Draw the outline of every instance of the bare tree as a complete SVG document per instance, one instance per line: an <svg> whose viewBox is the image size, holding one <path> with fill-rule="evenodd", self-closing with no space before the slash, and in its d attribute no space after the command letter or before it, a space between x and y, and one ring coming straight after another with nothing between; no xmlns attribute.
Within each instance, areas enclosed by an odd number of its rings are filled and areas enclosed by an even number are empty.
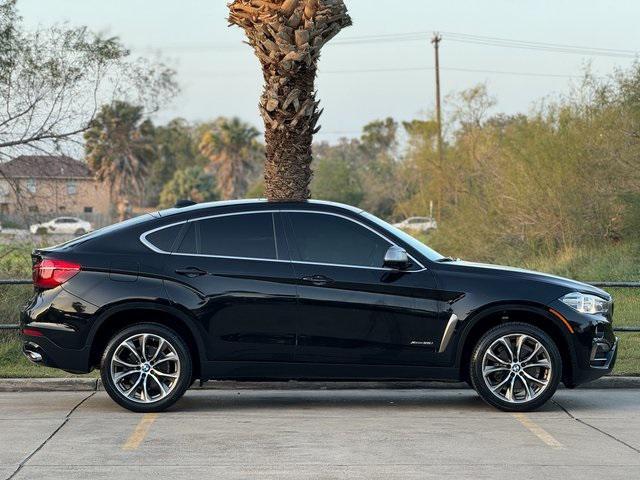
<svg viewBox="0 0 640 480"><path fill-rule="evenodd" d="M30 32L24 32L15 10L15 0L0 0L0 160L22 153L48 153L61 150L63 146L80 142L82 133L87 129L102 103L109 103L115 98L146 105L148 111L154 111L177 91L173 71L161 64L130 60L128 50L115 38L106 38L88 31L85 27L73 28L64 25Z"/></svg>

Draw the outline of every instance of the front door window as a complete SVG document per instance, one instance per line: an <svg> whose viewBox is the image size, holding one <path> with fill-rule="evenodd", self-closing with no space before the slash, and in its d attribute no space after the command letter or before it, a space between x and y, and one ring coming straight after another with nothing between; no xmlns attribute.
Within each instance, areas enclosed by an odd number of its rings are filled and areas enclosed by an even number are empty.
<svg viewBox="0 0 640 480"><path fill-rule="evenodd" d="M385 253L391 245L388 241L365 227L345 218L333 215L313 213L293 212L288 214L291 220L298 250L298 258L302 262L338 265L379 268L383 267Z"/></svg>

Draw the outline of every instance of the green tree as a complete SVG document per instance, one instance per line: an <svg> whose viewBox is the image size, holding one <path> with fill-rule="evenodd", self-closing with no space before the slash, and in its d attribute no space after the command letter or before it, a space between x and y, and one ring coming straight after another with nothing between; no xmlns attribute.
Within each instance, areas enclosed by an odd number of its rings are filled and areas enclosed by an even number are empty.
<svg viewBox="0 0 640 480"><path fill-rule="evenodd" d="M259 133L254 127L236 118L229 119L220 118L203 134L199 147L201 154L210 161L210 170L215 174L222 199L235 199L244 197L249 187L254 181L260 170L260 157L262 153L262 147L257 140Z"/></svg>
<svg viewBox="0 0 640 480"><path fill-rule="evenodd" d="M362 150L369 161L374 160L381 156L391 157L392 158L397 155L396 151L398 147L398 142L397 138L398 130L398 124L393 118L389 117L383 120L376 120L365 125L361 137Z"/></svg>
<svg viewBox="0 0 640 480"><path fill-rule="evenodd" d="M397 136L398 132L398 123L390 117L385 119L373 121L365 126L360 140L363 162L364 162L360 170L361 183L366 186L364 198L361 205L365 209L383 217L391 217L394 213L395 206L399 199L404 193L404 188L399 184L398 169L399 165L397 148L398 144Z"/></svg>
<svg viewBox="0 0 640 480"><path fill-rule="evenodd" d="M311 185L311 191L314 198L350 204L358 207L363 200L364 196L361 178L361 172L363 161L361 145L359 140L342 138L334 145L324 142L315 145L314 176Z"/></svg>
<svg viewBox="0 0 640 480"><path fill-rule="evenodd" d="M86 159L98 179L105 182L109 185L112 202L130 200L132 196L139 202L143 199L145 179L150 165L155 158L156 152L154 141L154 127L150 120L145 120L143 116L143 108L123 102L117 101L103 107L84 136Z"/></svg>
<svg viewBox="0 0 640 480"><path fill-rule="evenodd" d="M439 159L437 149L437 141L438 129L436 120L416 120L408 122L403 122L403 127L407 135L407 147L404 160L398 174L404 187L404 193L403 198L399 200L395 207L396 212L400 217L425 216L430 212L431 202L435 202L439 199L440 182L444 182L439 167Z"/></svg>
<svg viewBox="0 0 640 480"><path fill-rule="evenodd" d="M206 173L202 167L198 166L194 166L176 171L173 177L164 187L160 196L160 208L168 208L176 204L177 200L191 200L199 203L213 201L217 200L216 188L214 179L212 175Z"/></svg>
<svg viewBox="0 0 640 480"><path fill-rule="evenodd" d="M452 97L448 141L444 168L440 171L437 160L433 125L413 122L407 126L410 147L405 160L406 178L413 195L401 205L405 211L418 210L441 185L445 187L443 215L437 231L430 234L429 242L436 248L448 254L485 261L525 262L527 256L560 254L569 257L578 248L636 238L640 193L640 171L637 160L640 156L640 138L637 134L638 102L634 100L640 70L632 68L609 79L596 79L587 75L582 85L571 95L538 107L526 115L489 115L495 103L484 86L475 87ZM411 178L424 178L426 195L419 195L418 185L410 182Z"/></svg>
<svg viewBox="0 0 640 480"><path fill-rule="evenodd" d="M165 125L156 127L154 131L154 140L156 147L156 157L149 169L149 174L146 186L147 192L147 201L149 205L157 205L163 188L173 177L176 171L190 167L206 165L207 159L201 155L198 149L199 138L196 128L185 120L178 118L171 121Z"/></svg>

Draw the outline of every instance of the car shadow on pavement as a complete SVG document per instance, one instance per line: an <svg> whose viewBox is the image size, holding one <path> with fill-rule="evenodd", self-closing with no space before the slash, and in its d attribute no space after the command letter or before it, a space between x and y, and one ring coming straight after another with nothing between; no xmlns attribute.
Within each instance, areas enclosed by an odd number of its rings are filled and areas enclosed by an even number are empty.
<svg viewBox="0 0 640 480"><path fill-rule="evenodd" d="M204 412L260 410L302 410L306 411L334 409L349 410L370 410L374 408L386 409L393 407L400 409L419 409L423 411L456 412L464 411L491 412L495 410L484 403L473 391L425 391L415 390L411 391L395 390L390 391L352 390L328 391L294 391L290 390L276 391L245 390L235 391L217 391L192 391L168 411L173 412ZM544 408L551 410L559 410L556 406L550 404Z"/></svg>

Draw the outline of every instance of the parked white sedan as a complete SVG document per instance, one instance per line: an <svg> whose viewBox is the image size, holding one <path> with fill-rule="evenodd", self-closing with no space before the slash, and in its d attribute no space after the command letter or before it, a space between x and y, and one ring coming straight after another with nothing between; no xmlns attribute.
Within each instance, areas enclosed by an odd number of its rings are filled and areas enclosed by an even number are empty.
<svg viewBox="0 0 640 480"><path fill-rule="evenodd" d="M31 234L63 234L82 235L93 230L91 223L75 217L59 217L43 223L31 225L30 230Z"/></svg>
<svg viewBox="0 0 640 480"><path fill-rule="evenodd" d="M420 231L425 232L437 229L437 224L436 220L431 217L412 217L406 219L399 223L394 224L395 227L402 229L408 229Z"/></svg>

